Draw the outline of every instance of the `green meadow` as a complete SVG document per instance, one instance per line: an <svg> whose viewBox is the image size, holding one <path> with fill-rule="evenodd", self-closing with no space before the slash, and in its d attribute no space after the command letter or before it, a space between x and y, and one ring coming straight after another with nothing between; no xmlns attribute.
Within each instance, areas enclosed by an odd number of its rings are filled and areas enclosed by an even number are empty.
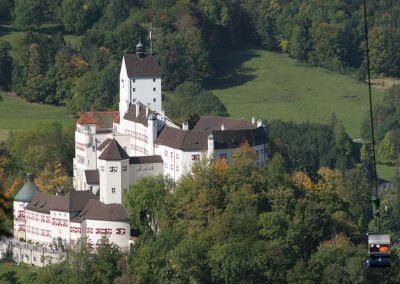
<svg viewBox="0 0 400 284"><path fill-rule="evenodd" d="M0 103L0 141L4 140L10 131L16 131L29 128L41 121L57 121L66 126L73 126L74 120L69 115L68 110L64 107L58 107L49 105L32 103L27 102L19 97L2 94L3 99Z"/></svg>
<svg viewBox="0 0 400 284"><path fill-rule="evenodd" d="M281 120L286 121L327 123L333 113L342 121L347 131L352 138L359 137L360 126L367 113L369 106L367 84L361 82L346 76L323 69L300 65L298 61L291 59L287 55L259 50L252 50L243 52L229 53L221 71L220 76L210 81L208 87L224 103L232 117L237 118L243 117L247 119L253 116L267 120ZM373 103L378 103L382 100L383 90L373 89Z"/></svg>

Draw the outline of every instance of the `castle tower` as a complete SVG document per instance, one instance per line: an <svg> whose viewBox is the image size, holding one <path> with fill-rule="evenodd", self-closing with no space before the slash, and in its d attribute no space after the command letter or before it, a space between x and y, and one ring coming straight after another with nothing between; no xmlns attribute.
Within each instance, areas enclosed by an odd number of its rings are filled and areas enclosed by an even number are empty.
<svg viewBox="0 0 400 284"><path fill-rule="evenodd" d="M161 114L162 108L161 72L157 56L150 55L146 55L144 51L145 49L143 44L139 42L136 47L136 54L125 54L122 61L120 76L120 101L119 103L120 117L123 118L129 108L129 103L138 102L145 106L149 105L151 110Z"/></svg>
<svg viewBox="0 0 400 284"><path fill-rule="evenodd" d="M106 204L115 203L121 204L123 196L129 189L129 156L114 138L103 151L99 158L100 197L100 201L106 203Z"/></svg>
<svg viewBox="0 0 400 284"><path fill-rule="evenodd" d="M22 238L26 239L26 225L25 208L29 202L31 202L35 193L40 191L33 181L33 175L29 173L27 175L27 181L14 197L13 205L14 211L13 209L14 228L13 232L14 238L18 240Z"/></svg>

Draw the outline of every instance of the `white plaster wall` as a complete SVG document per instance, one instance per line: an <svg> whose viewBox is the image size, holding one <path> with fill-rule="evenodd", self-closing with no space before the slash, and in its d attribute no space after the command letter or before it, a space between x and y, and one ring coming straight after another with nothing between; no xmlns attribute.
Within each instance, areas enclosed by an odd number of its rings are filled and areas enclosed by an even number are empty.
<svg viewBox="0 0 400 284"><path fill-rule="evenodd" d="M65 243L68 244L70 241L70 214L66 212L55 211L51 210L50 212L51 220L51 240L53 243L54 239L57 243L59 238ZM55 225L60 223L61 221L61 225Z"/></svg>
<svg viewBox="0 0 400 284"><path fill-rule="evenodd" d="M161 114L162 107L161 96L161 77L142 77L140 78L130 78L131 104L135 100L141 102L144 106L150 105L151 109Z"/></svg>
<svg viewBox="0 0 400 284"><path fill-rule="evenodd" d="M99 164L100 168L99 170L100 176L100 201L107 204L112 203L116 203L121 204L123 194L128 190L129 186L129 160L115 161L111 161L99 160ZM115 188L115 192L113 192L113 188Z"/></svg>
<svg viewBox="0 0 400 284"><path fill-rule="evenodd" d="M129 167L129 185L131 185L137 183L141 178L151 176L162 175L163 173L163 163L150 163L148 164L130 164Z"/></svg>
<svg viewBox="0 0 400 284"><path fill-rule="evenodd" d="M71 222L70 223L70 242L73 244L77 242L77 240L81 238L82 234L81 235L82 230L81 223Z"/></svg>
<svg viewBox="0 0 400 284"><path fill-rule="evenodd" d="M13 201L13 234L14 238L18 240L22 238L26 239L26 217L25 206L29 203L25 202Z"/></svg>
<svg viewBox="0 0 400 284"><path fill-rule="evenodd" d="M109 238L110 243L114 243L122 249L127 249L129 245L130 227L129 223L123 222L117 222L97 220L92 220L88 219L84 221L86 229L86 235L91 244L95 246L100 239L106 235L100 233L96 234L96 229L110 229L111 234L106 234ZM121 228L125 229L125 235L117 235L117 228Z"/></svg>
<svg viewBox="0 0 400 284"><path fill-rule="evenodd" d="M51 219L50 215L29 210L26 210L26 240L29 240L33 242L37 242L45 244L51 243L52 230Z"/></svg>

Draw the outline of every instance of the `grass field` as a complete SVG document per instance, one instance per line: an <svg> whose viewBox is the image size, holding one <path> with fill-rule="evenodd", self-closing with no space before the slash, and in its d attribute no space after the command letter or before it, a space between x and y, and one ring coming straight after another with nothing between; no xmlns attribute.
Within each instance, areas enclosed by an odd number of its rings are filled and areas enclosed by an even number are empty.
<svg viewBox="0 0 400 284"><path fill-rule="evenodd" d="M377 171L378 177L387 180L392 181L395 179L397 171L397 168L394 166L392 166L379 164L377 166Z"/></svg>
<svg viewBox="0 0 400 284"><path fill-rule="evenodd" d="M7 283L32 283L32 280L36 279L35 275L39 269L40 268L31 267L24 265L17 265L12 263L0 262L0 284Z"/></svg>
<svg viewBox="0 0 400 284"><path fill-rule="evenodd" d="M225 64L220 77L209 82L209 89L220 98L227 108L231 116L237 118L243 117L248 119L253 116L269 120L278 120L303 122L308 121L312 122L327 123L333 112L342 121L347 131L352 138L358 137L361 122L367 114L368 104L367 85L344 75L330 72L325 69L299 66L298 62L283 54L257 50L229 54L229 63ZM374 103L382 101L383 90L373 89L373 99Z"/></svg>
<svg viewBox="0 0 400 284"><path fill-rule="evenodd" d="M11 44L12 48L10 52L12 57L16 58L18 54L22 54L26 49L24 41L25 35L26 37L27 32L14 27L10 25L0 25L0 40L6 40ZM81 36L74 35L64 34L64 38L66 42L70 44L73 48L79 49L81 44ZM37 29L33 31L36 32L48 35L54 34L58 32L62 32L59 26L54 26L48 25Z"/></svg>
<svg viewBox="0 0 400 284"><path fill-rule="evenodd" d="M29 103L19 97L6 95L2 94L3 101L0 101L0 141L4 140L7 136L10 130L19 130L29 128L31 127L40 121L58 121L65 126L73 126L74 120L68 116L67 108L63 107L58 107L41 104Z"/></svg>

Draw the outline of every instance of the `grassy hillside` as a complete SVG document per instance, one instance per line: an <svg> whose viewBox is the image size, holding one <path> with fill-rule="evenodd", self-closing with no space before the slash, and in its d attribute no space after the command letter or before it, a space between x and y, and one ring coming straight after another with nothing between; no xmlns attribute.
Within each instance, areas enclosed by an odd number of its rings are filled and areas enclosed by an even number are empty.
<svg viewBox="0 0 400 284"><path fill-rule="evenodd" d="M48 105L29 103L22 99L15 96L10 96L2 94L3 99L0 103L0 141L4 140L7 136L10 130L19 130L29 128L40 121L59 121L65 126L69 126L73 125L74 120L68 116L67 108L63 107L57 107Z"/></svg>
<svg viewBox="0 0 400 284"><path fill-rule="evenodd" d="M26 48L24 45L24 39L27 32L18 29L10 25L0 25L0 40L6 40L11 44L12 48L10 52L12 57L16 58L18 54L22 54ZM59 26L44 25L44 26L33 31L40 33L49 35L54 34L58 32L62 32ZM79 48L81 43L81 36L73 35L64 35L65 41L75 48Z"/></svg>
<svg viewBox="0 0 400 284"><path fill-rule="evenodd" d="M220 77L210 82L209 89L223 101L232 117L238 118L243 117L248 118L254 116L269 120L279 119L286 121L291 120L301 122L305 121L327 123L333 112L342 121L350 136L354 138L358 137L361 122L367 113L368 107L367 85L343 75L331 72L321 68L315 68L300 66L298 62L285 55L259 50L233 53L228 55L228 63L225 64ZM383 90L373 89L374 103L381 102Z"/></svg>
<svg viewBox="0 0 400 284"><path fill-rule="evenodd" d="M41 268L34 267L30 267L26 265L18 265L11 263L4 262L0 262L0 283L32 283L32 280L34 280L37 273L40 269Z"/></svg>

